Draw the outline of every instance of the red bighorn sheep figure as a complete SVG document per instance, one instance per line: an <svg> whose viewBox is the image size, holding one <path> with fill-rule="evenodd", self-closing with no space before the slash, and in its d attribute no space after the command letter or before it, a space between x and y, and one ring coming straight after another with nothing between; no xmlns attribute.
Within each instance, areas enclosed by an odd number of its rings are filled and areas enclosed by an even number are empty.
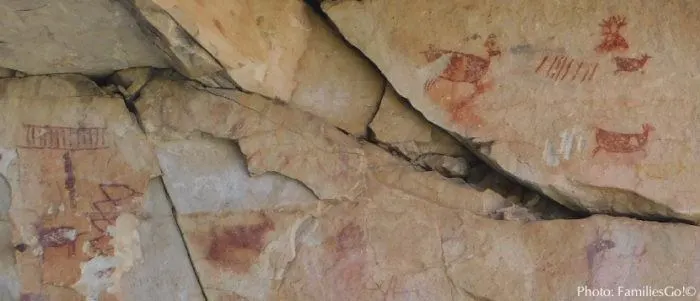
<svg viewBox="0 0 700 301"><path fill-rule="evenodd" d="M608 131L600 128L596 128L595 136L597 145L593 152L593 158L601 150L614 153L630 153L639 151L643 151L648 142L650 132L654 131L656 129L650 124L646 123L642 125L643 133L623 133Z"/></svg>
<svg viewBox="0 0 700 301"><path fill-rule="evenodd" d="M620 72L634 72L639 70L644 67L648 60L653 57L646 54L642 54L641 58L632 58L618 57L614 57L614 60L617 66L617 70L613 73L617 75Z"/></svg>
<svg viewBox="0 0 700 301"><path fill-rule="evenodd" d="M605 20L600 25L602 29L603 41L596 48L596 52L601 53L610 52L618 50L622 51L627 50L629 46L626 40L620 33L621 28L627 25L626 19L621 16L613 16Z"/></svg>
<svg viewBox="0 0 700 301"><path fill-rule="evenodd" d="M429 80L425 83L424 90L427 92L431 90L438 79L444 79L454 83L463 82L469 83L475 86L476 91L473 95L483 93L484 88L481 81L484 76L488 71L492 57L501 55L501 52L498 48L495 41L496 36L491 33L483 45L487 48L488 57L484 58L473 54L467 54L459 52L437 49L430 43L429 50L421 52L429 63L435 61L444 56L449 56L450 58L448 65L437 77ZM457 99L456 90L456 85L453 85L453 99Z"/></svg>

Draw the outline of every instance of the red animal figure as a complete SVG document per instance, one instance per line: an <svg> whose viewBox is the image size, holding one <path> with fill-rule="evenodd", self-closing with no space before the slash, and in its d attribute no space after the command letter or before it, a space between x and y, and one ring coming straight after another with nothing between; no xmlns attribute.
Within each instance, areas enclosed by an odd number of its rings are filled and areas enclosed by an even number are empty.
<svg viewBox="0 0 700 301"><path fill-rule="evenodd" d="M484 44L487 50L488 57L484 58L473 54L467 54L459 52L437 49L433 45L429 45L429 50L421 52L429 63L435 61L444 56L449 56L450 58L448 65L437 77L427 81L423 89L427 92L432 89L438 79L442 79L450 81L454 83L463 82L469 83L475 86L477 92L482 93L484 88L481 81L484 76L488 71L492 57L501 55L501 52L498 48L495 40L496 36L492 34L487 39ZM455 87L453 85L453 99L457 98Z"/></svg>
<svg viewBox="0 0 700 301"><path fill-rule="evenodd" d="M76 245L76 241L79 234L75 228L69 227L57 227L55 228L47 228L39 229L38 234L38 240L40 245L45 248L50 247L62 247L68 245L70 249L70 255L73 256L75 255Z"/></svg>
<svg viewBox="0 0 700 301"><path fill-rule="evenodd" d="M626 40L620 33L621 28L627 25L625 18L620 16L613 16L604 21L600 25L602 29L603 41L596 47L596 51L599 53L611 52L616 51L623 51L628 50L629 46Z"/></svg>
<svg viewBox="0 0 700 301"><path fill-rule="evenodd" d="M653 57L646 55L648 54L644 54L639 58L632 58L618 57L614 57L614 60L617 66L617 70L613 73L616 75L621 72L634 72L639 70L644 67L648 60Z"/></svg>
<svg viewBox="0 0 700 301"><path fill-rule="evenodd" d="M621 133L609 131L600 128L596 128L595 136L597 145L593 152L593 158L601 150L613 153L631 153L639 151L643 151L648 142L650 132L654 131L656 129L650 124L646 123L642 125L643 133Z"/></svg>

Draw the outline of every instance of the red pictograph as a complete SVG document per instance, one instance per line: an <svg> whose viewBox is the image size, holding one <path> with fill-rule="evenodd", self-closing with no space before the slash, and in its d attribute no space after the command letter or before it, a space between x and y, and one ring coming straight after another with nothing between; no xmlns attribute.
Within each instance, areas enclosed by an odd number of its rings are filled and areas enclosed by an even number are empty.
<svg viewBox="0 0 700 301"><path fill-rule="evenodd" d="M90 240L90 245L96 250L105 254L109 254L113 251L113 247L109 243L110 236L108 232L108 227L115 225L116 220L121 212L121 206L126 204L126 202L130 201L135 197L143 196L143 194L133 189L129 185L123 184L100 184L99 187L105 199L93 201L92 206L93 212L88 213L88 217L91 223L100 233L100 235Z"/></svg>
<svg viewBox="0 0 700 301"><path fill-rule="evenodd" d="M610 153L631 153L639 151L644 151L649 139L649 134L656 129L650 124L646 123L642 125L642 133L623 133L610 131L599 128L596 128L595 137L597 145L593 151L592 156L595 156L599 151L604 150Z"/></svg>
<svg viewBox="0 0 700 301"><path fill-rule="evenodd" d="M621 16L613 16L601 22L600 26L602 30L603 41L595 48L598 53L604 53L618 51L624 51L628 49L629 45L626 39L620 33L621 29L627 25L626 18Z"/></svg>
<svg viewBox="0 0 700 301"><path fill-rule="evenodd" d="M651 57L650 55L644 54L639 58L615 57L614 56L614 60L617 66L617 70L614 72L616 75L622 72L634 72L638 71L643 68Z"/></svg>

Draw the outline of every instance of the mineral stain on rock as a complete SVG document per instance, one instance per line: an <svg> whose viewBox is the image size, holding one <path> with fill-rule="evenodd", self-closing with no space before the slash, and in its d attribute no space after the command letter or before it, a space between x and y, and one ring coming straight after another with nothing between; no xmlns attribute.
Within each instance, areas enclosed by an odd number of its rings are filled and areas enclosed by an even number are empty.
<svg viewBox="0 0 700 301"><path fill-rule="evenodd" d="M240 273L246 272L257 260L265 245L265 235L270 231L275 229L273 221L266 214L261 214L262 222L255 224L228 226L223 226L220 228L212 230L212 240L209 246L206 259L218 265Z"/></svg>
<svg viewBox="0 0 700 301"><path fill-rule="evenodd" d="M604 239L602 240L598 240L588 245L586 250L588 266L589 270L593 269L594 265L595 256L603 251L611 249L615 247L616 245L614 241Z"/></svg>
<svg viewBox="0 0 700 301"><path fill-rule="evenodd" d="M50 247L56 248L58 247L69 246L70 256L74 256L76 248L76 241L78 234L77 229L70 227L58 227L52 228L40 229L39 233L39 242L41 246L45 248Z"/></svg>
<svg viewBox="0 0 700 301"><path fill-rule="evenodd" d="M357 225L353 223L350 223L343 228L337 235L335 238L336 244L336 251L339 252L345 251L356 248L361 246L364 235L363 230Z"/></svg>
<svg viewBox="0 0 700 301"><path fill-rule="evenodd" d="M333 300L362 300L362 292L366 284L368 258L365 252L366 243L364 230L354 222L350 222L333 235L327 238L324 242L328 263L330 266L324 275L328 285L331 289L328 292Z"/></svg>
<svg viewBox="0 0 700 301"><path fill-rule="evenodd" d="M44 296L40 294L28 293L22 293L20 297L20 301L47 301L47 300Z"/></svg>

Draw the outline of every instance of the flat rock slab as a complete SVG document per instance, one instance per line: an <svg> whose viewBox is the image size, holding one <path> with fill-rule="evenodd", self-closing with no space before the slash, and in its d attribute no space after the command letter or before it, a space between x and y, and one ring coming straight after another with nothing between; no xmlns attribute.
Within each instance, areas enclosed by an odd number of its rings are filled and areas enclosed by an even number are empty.
<svg viewBox="0 0 700 301"><path fill-rule="evenodd" d="M699 2L669 1L650 4L642 1L589 1L584 4L570 0L553 2L531 0L503 3L479 1L412 1L408 3L389 0L372 1L325 1L324 9L346 38L373 61L396 89L430 120L461 137L493 142L488 158L498 167L544 192L559 202L597 212L613 212L646 216L667 216L700 222L699 186L694 184L699 175L698 97L700 86L693 75L700 66L695 56L700 49L700 21L695 17L700 11Z"/></svg>
<svg viewBox="0 0 700 301"><path fill-rule="evenodd" d="M19 295L9 300L125 300L150 299L154 296L179 295L189 296L194 300L201 300L201 295L162 187L153 187L152 180L160 174L152 147L124 105L124 99L104 95L99 88L83 76L43 76L0 80L0 172L11 188L10 219L12 223L12 253L19 278ZM178 264L163 264L166 260L177 260Z"/></svg>
<svg viewBox="0 0 700 301"><path fill-rule="evenodd" d="M141 66L168 67L167 61L159 49L142 33L135 20L121 4L110 0L97 0L88 2L77 0L42 1L38 0L9 0L0 2L0 26L3 30L0 34L0 66L17 70L30 74L79 73L94 75L106 75L115 70Z"/></svg>
<svg viewBox="0 0 700 301"><path fill-rule="evenodd" d="M379 107L370 125L376 139L394 147L413 160L424 154L439 154L462 157L469 154L462 145L442 129L432 124L410 107L409 103L398 95L391 85L387 85Z"/></svg>
<svg viewBox="0 0 700 301"><path fill-rule="evenodd" d="M277 103L258 95L229 90L205 88L195 83L157 78L145 86L136 105L147 133L158 144L158 156L166 184L179 212L214 212L218 209L237 210L270 208L279 205L304 204L308 198L303 190L273 175L277 173L301 182L319 199L332 200L354 200L367 189L368 174L376 173L377 179L431 198L444 206L467 209L484 215L505 205L505 200L494 192L481 193L467 186L447 181L436 173L420 172L406 162L395 158L379 147L360 142L318 118L290 106ZM213 142L200 140L202 133L223 139L236 140L241 153L245 156L245 167L240 152L225 141ZM256 180L249 180L247 176L256 176Z"/></svg>
<svg viewBox="0 0 700 301"><path fill-rule="evenodd" d="M263 1L250 2L241 0L225 1L149 0L168 14L221 64L233 81L244 90L292 103L303 110L325 119L330 123L355 135L364 135L381 99L385 81L379 72L357 51L348 46L329 26L302 1L295 0ZM158 27L158 22L153 17L151 23ZM182 44L173 40L173 44Z"/></svg>
<svg viewBox="0 0 700 301"><path fill-rule="evenodd" d="M411 170L412 166L374 145L360 143L304 113L255 95L204 88L196 84L157 79L145 87L137 105L150 138L158 144L160 161L165 171L166 184L176 188L174 204L181 209L178 220L205 292L210 300L378 300L598 300L585 296L587 288L612 290L618 300L634 300L632 289L700 287L700 231L696 226L655 223L600 216L580 220L524 222L498 221L479 216L481 209L498 204L490 195L450 182L436 174ZM231 193L214 195L233 183L211 181L210 186L198 192L198 179L227 174L250 189L230 188ZM290 177L310 188L318 198L294 192L298 183ZM276 190L260 189L275 172L287 177L275 176ZM208 154L211 159L186 160L195 154ZM696 301L696 296L680 296L677 300ZM234 149L232 140L236 140L245 158ZM243 174L243 158L250 175ZM277 193L285 189L293 193Z"/></svg>

